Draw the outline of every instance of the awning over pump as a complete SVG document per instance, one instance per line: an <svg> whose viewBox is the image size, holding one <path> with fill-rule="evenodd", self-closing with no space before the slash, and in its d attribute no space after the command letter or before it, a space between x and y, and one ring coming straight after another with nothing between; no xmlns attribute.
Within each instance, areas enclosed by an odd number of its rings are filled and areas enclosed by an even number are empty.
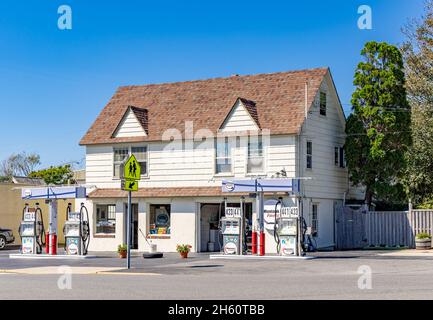
<svg viewBox="0 0 433 320"><path fill-rule="evenodd" d="M66 199L77 199L86 198L86 188L84 187L68 186L62 187L52 187L46 186L48 187L28 188L22 188L22 199L32 200L43 199L53 200Z"/></svg>
<svg viewBox="0 0 433 320"><path fill-rule="evenodd" d="M224 180L222 184L222 193L242 193L249 192L247 193L265 192L269 193L276 192L285 192L293 194L300 194L300 179L256 179L254 180Z"/></svg>

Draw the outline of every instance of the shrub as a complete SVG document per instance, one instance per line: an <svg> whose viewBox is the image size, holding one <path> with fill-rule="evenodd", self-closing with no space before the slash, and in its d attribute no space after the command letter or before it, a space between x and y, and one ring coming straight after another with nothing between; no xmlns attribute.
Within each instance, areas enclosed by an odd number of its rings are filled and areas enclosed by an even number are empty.
<svg viewBox="0 0 433 320"><path fill-rule="evenodd" d="M417 235L416 238L416 239L420 240L431 239L431 238L430 234L426 233L421 233Z"/></svg>

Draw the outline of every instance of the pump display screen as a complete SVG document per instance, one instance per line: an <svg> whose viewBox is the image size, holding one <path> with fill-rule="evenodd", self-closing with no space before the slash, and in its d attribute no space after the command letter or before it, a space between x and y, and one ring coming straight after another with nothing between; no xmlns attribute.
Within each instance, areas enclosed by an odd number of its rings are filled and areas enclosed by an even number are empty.
<svg viewBox="0 0 433 320"><path fill-rule="evenodd" d="M223 233L226 234L232 234L236 235L239 234L240 229L240 225L238 221L225 221L223 224Z"/></svg>
<svg viewBox="0 0 433 320"><path fill-rule="evenodd" d="M278 229L278 233L281 235L296 235L297 233L297 223L296 219L291 219L287 220L284 220L280 222Z"/></svg>
<svg viewBox="0 0 433 320"><path fill-rule="evenodd" d="M26 237L33 237L35 232L34 227L34 223L22 223L21 226L21 236Z"/></svg>

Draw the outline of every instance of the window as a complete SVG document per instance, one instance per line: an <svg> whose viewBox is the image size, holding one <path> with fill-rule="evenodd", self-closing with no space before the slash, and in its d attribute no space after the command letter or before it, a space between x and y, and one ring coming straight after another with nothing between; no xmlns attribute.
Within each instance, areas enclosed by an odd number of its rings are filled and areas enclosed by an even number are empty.
<svg viewBox="0 0 433 320"><path fill-rule="evenodd" d="M335 147L334 150L334 160L335 166L337 166L338 167L340 163L340 149L339 147Z"/></svg>
<svg viewBox="0 0 433 320"><path fill-rule="evenodd" d="M325 116L326 116L327 112L327 94L325 92L321 92L320 95L320 115Z"/></svg>
<svg viewBox="0 0 433 320"><path fill-rule="evenodd" d="M307 166L306 164L307 169L312 169L313 165L313 148L312 141L307 141L307 155L306 160Z"/></svg>
<svg viewBox="0 0 433 320"><path fill-rule="evenodd" d="M345 168L346 166L345 154L344 147L340 147L340 166L341 168Z"/></svg>
<svg viewBox="0 0 433 320"><path fill-rule="evenodd" d="M231 148L231 147L228 136L223 139L216 139L216 174L220 174L227 173L231 174L232 172Z"/></svg>
<svg viewBox="0 0 433 320"><path fill-rule="evenodd" d="M96 234L116 234L116 205L96 205Z"/></svg>
<svg viewBox="0 0 433 320"><path fill-rule="evenodd" d="M129 154L129 149L127 148L115 148L114 151L114 165L113 176L116 178L120 178L120 168L122 163L128 158Z"/></svg>
<svg viewBox="0 0 433 320"><path fill-rule="evenodd" d="M150 205L150 222L149 231L150 235L171 235L171 205Z"/></svg>
<svg viewBox="0 0 433 320"><path fill-rule="evenodd" d="M148 158L147 151L147 147L132 147L131 150L131 154L134 154L137 160L141 167L141 175L143 176L147 176L147 164Z"/></svg>
<svg viewBox="0 0 433 320"><path fill-rule="evenodd" d="M264 173L264 162L263 145L262 136L248 136L248 150L247 169L247 173L251 174L252 173Z"/></svg>
<svg viewBox="0 0 433 320"><path fill-rule="evenodd" d="M142 176L146 176L148 173L148 161L147 146L142 146L140 147L132 147L114 148L114 154L113 177L119 179L120 177L120 169L123 162L128 159L131 154L135 155L141 167L141 172Z"/></svg>
<svg viewBox="0 0 433 320"><path fill-rule="evenodd" d="M319 228L318 221L318 204L313 204L312 207L311 223L312 229L312 233L316 238L318 234L318 226Z"/></svg>

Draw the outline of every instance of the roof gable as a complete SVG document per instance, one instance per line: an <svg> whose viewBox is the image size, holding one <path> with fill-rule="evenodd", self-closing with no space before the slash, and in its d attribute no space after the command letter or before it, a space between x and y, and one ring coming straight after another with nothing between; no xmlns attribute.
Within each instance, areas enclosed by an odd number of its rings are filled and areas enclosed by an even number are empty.
<svg viewBox="0 0 433 320"><path fill-rule="evenodd" d="M328 72L328 68L321 68L307 70L247 76L237 76L195 81L138 86L120 87L80 142L81 145L123 143L151 141L161 141L164 133L171 128L185 135L185 122L194 122L194 133L202 129L207 129L216 134L229 113L233 107L233 102L240 97L244 97L255 103L255 111L249 103L244 104L252 118L257 117L257 122L262 130L269 129L271 134L298 134L305 120L305 114L306 102L310 107L324 77ZM147 136L123 137L112 136L130 106L146 106L148 119L147 124ZM305 84L308 80L308 95L305 94Z"/></svg>
<svg viewBox="0 0 433 320"><path fill-rule="evenodd" d="M131 106L129 106L121 120L112 135L113 138L143 137L145 137L148 135L147 128L148 121L147 110Z"/></svg>
<svg viewBox="0 0 433 320"><path fill-rule="evenodd" d="M260 127L258 117L257 110L255 102L242 98L238 98L227 116L224 121L220 128L221 132L247 131L256 131L260 130Z"/></svg>

